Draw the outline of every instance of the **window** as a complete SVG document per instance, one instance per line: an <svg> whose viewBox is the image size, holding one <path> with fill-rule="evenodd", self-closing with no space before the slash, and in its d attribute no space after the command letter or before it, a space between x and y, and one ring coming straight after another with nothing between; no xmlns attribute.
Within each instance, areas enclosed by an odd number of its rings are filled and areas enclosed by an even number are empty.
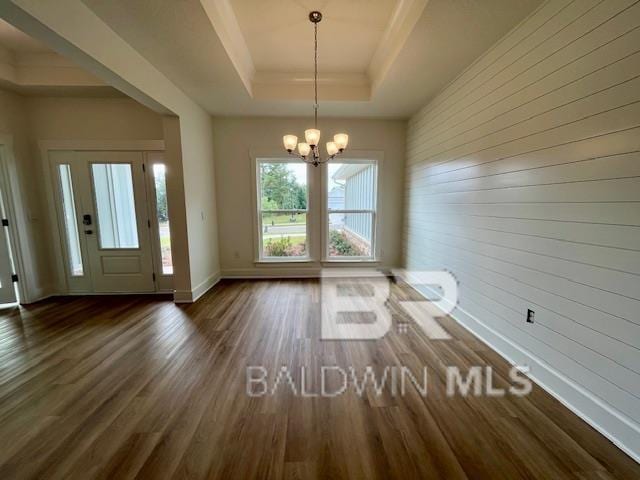
<svg viewBox="0 0 640 480"><path fill-rule="evenodd" d="M166 169L164 164L153 164L153 173L155 189L156 203L156 216L158 224L158 229L160 249L160 253L162 264L162 272L165 276L173 274L171 247L171 242L167 201L166 181L165 174Z"/></svg>
<svg viewBox="0 0 640 480"><path fill-rule="evenodd" d="M308 205L307 165L301 162L288 162L281 160L269 160L257 159L257 193L259 220L259 257L266 260L287 257L308 258L307 229Z"/></svg>
<svg viewBox="0 0 640 480"><path fill-rule="evenodd" d="M373 161L355 161L340 163L329 163L327 170L327 215L328 223L326 244L327 248L326 255L328 259L375 259L376 209L377 187L377 164Z"/></svg>
<svg viewBox="0 0 640 480"><path fill-rule="evenodd" d="M92 168L100 245L104 249L120 249L139 248L131 164L124 163L120 164L113 163L111 164L92 164Z"/></svg>
<svg viewBox="0 0 640 480"><path fill-rule="evenodd" d="M60 179L65 236L69 254L69 268L71 276L83 276L84 274L76 210L73 189L73 185L70 167L68 164L62 164L58 166Z"/></svg>

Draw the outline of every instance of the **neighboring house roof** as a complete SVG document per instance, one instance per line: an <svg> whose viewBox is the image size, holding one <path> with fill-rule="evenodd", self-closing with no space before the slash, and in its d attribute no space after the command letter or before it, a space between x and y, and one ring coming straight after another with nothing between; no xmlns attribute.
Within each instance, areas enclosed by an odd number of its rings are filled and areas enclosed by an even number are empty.
<svg viewBox="0 0 640 480"><path fill-rule="evenodd" d="M344 187L338 186L332 188L328 195L328 205L329 209L344 209L345 196L345 192Z"/></svg>
<svg viewBox="0 0 640 480"><path fill-rule="evenodd" d="M345 194L345 192L344 187L336 187L332 188L328 195L329 198L344 198Z"/></svg>
<svg viewBox="0 0 640 480"><path fill-rule="evenodd" d="M352 163L350 164L344 164L333 174L332 178L335 182L335 180L345 180L351 177L361 171L369 167L372 163Z"/></svg>

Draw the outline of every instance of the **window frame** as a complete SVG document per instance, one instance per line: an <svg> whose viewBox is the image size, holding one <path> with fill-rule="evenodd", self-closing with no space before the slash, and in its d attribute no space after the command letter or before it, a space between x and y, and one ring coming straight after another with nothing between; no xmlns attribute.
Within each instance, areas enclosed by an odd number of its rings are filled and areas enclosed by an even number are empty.
<svg viewBox="0 0 640 480"><path fill-rule="evenodd" d="M174 260L172 251L172 273L165 273L163 265L161 240L160 235L160 226L157 217L157 195L155 182L154 165L164 165L165 169L165 184L167 199L167 212L171 212L171 205L169 197L169 178L171 167L167 162L164 151L148 151L144 153L145 176L147 201L148 210L147 214L150 221L150 237L152 248L154 266L154 270L156 274L156 287L159 292L169 292L173 291L173 281L175 270ZM170 230L170 240L173 249L173 238ZM169 224L171 224L171 218L169 218Z"/></svg>
<svg viewBox="0 0 640 480"><path fill-rule="evenodd" d="M343 155L335 158L324 164L321 179L322 211L322 226L321 230L322 240L322 262L328 264L353 263L379 263L381 255L379 236L381 222L379 211L381 197L380 180L379 181L383 160L383 152L377 151L348 151ZM347 209L329 210L329 197L328 193L329 175L329 164L371 164L375 165L374 190L375 208L371 210L367 209ZM329 216L333 213L368 213L372 215L371 240L371 256L330 256L329 251Z"/></svg>
<svg viewBox="0 0 640 480"><path fill-rule="evenodd" d="M254 233L253 237L254 241L254 263L307 263L312 261L312 246L313 242L311 233L312 203L312 187L311 183L313 180L310 169L310 165L294 157L285 157L280 153L262 153L252 152L251 156L252 164L252 187L253 206L252 210L254 219L253 224ZM262 210L261 200L260 167L262 163L285 163L306 165L307 197L307 206L306 210L300 209L270 210L266 211ZM262 223L263 213L306 213L306 251L304 256L280 257L273 257L265 256L263 250L263 240Z"/></svg>

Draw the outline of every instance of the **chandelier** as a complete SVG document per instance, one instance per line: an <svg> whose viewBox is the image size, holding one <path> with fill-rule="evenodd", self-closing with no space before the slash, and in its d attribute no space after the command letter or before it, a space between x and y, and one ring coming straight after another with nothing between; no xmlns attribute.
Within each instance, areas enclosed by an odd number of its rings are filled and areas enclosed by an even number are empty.
<svg viewBox="0 0 640 480"><path fill-rule="evenodd" d="M318 11L312 11L309 15L309 19L314 25L314 123L314 128L305 130L305 142L298 143L298 138L294 135L285 135L283 138L284 147L289 155L295 156L310 164L317 166L322 163L325 163L341 153L346 149L348 142L348 135L344 133L337 133L332 141L326 143L327 156L323 159L320 157L319 144L321 132L318 128L318 47L317 33L318 24L322 19L322 14ZM296 145L298 150L295 153Z"/></svg>

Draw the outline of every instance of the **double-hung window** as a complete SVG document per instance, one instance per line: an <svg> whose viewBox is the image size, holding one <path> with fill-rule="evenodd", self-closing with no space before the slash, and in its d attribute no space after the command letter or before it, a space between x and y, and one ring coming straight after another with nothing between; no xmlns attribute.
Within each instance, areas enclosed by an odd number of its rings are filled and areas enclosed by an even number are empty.
<svg viewBox="0 0 640 480"><path fill-rule="evenodd" d="M369 160L345 160L341 162L332 162L328 164L326 185L327 225L326 251L325 255L328 260L375 260L375 247L377 199L377 162Z"/></svg>
<svg viewBox="0 0 640 480"><path fill-rule="evenodd" d="M308 165L300 161L292 161L277 159L262 159L258 158L256 163L258 213L259 217L258 221L259 255L260 260L284 260L286 256L295 259L303 259L309 257L307 224L308 214Z"/></svg>

